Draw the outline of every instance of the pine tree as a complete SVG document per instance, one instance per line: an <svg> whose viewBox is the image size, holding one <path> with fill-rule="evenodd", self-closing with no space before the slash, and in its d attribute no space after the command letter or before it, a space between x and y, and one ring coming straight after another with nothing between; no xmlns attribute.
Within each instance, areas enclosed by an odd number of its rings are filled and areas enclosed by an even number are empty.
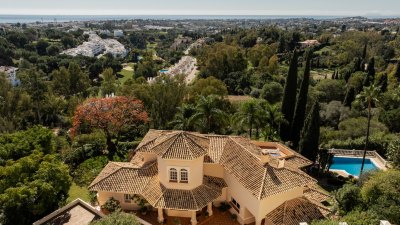
<svg viewBox="0 0 400 225"><path fill-rule="evenodd" d="M352 102L355 100L355 91L354 87L349 87L347 91L344 99L343 104L348 107L351 107Z"/></svg>
<svg viewBox="0 0 400 225"><path fill-rule="evenodd" d="M314 162L316 159L318 153L319 147L320 122L319 108L319 104L316 100L308 116L305 124L301 134L301 137L299 145L299 152L304 156Z"/></svg>
<svg viewBox="0 0 400 225"><path fill-rule="evenodd" d="M298 65L298 55L297 50L294 50L290 64L288 75L286 79L283 98L282 102L281 111L285 118L288 123L282 123L280 126L280 136L283 141L288 141L290 137L291 122L293 121L294 112L295 108L296 100L297 85Z"/></svg>
<svg viewBox="0 0 400 225"><path fill-rule="evenodd" d="M308 94L309 84L310 74L312 53L310 50L309 52L307 52L305 69L304 72L304 77L302 81L301 86L299 93L297 97L297 101L295 111L294 117L292 122L291 133L291 139L293 144L293 148L297 148L300 137L300 133L304 125L304 124L306 109Z"/></svg>

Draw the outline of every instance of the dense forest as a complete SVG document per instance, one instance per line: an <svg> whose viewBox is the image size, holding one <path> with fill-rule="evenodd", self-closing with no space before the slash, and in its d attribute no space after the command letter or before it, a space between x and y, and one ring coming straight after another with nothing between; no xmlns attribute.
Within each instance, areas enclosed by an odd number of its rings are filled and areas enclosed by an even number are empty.
<svg viewBox="0 0 400 225"><path fill-rule="evenodd" d="M373 224L383 217L395 223L400 223L400 194L397 188L400 184L400 102L400 37L397 32L363 28L351 30L342 25L339 30L318 29L311 33L309 25L286 29L273 25L245 28L222 29L216 34L181 29L128 31L118 39L129 51L127 57L120 58L107 54L101 57L69 56L60 53L65 50L79 45L88 40L87 29L112 29L111 24L105 23L101 26L89 25L85 28L69 31L53 27L30 27L19 25L0 32L0 65L17 67L18 84L14 86L4 73L0 73L0 224L30 224L77 197L94 202L96 193L89 193L86 188L109 161L128 161L132 152L149 129L176 129L208 133L242 135L255 140L281 141L319 165L317 172L309 171L314 175L329 180L326 184L335 196L337 214L353 224ZM366 173L358 181L337 176L327 171L329 161L326 149L374 149L391 163L394 169L387 172ZM178 62L190 44L199 39L206 39L204 45L190 49L189 55L197 59L198 72L194 82L186 82L184 74L173 76L160 74L159 70L170 66ZM304 47L298 43L308 39L318 40L319 45ZM189 43L174 44L176 37L188 37ZM132 70L123 69L125 64L132 65ZM331 221L321 221L314 224L330 224Z"/></svg>

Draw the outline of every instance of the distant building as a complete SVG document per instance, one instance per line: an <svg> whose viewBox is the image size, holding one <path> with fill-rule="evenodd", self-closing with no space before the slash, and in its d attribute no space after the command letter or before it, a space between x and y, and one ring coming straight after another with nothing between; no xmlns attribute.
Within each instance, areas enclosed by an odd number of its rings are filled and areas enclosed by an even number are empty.
<svg viewBox="0 0 400 225"><path fill-rule="evenodd" d="M81 55L89 57L101 56L108 53L112 54L115 57L119 57L123 58L127 56L127 51L124 46L124 45L117 41L118 40L110 39L103 39L99 36L96 34L90 34L88 42L85 42L81 45L74 48L63 51L61 54L64 54L74 56Z"/></svg>
<svg viewBox="0 0 400 225"><path fill-rule="evenodd" d="M100 30L97 32L101 35L105 35L110 36L111 34L112 33L108 30Z"/></svg>
<svg viewBox="0 0 400 225"><path fill-rule="evenodd" d="M105 215L97 210L89 204L78 198L72 202L37 221L32 224L35 225L88 225L93 221L101 219Z"/></svg>
<svg viewBox="0 0 400 225"><path fill-rule="evenodd" d="M121 30L114 30L114 37L123 37L124 35L123 31Z"/></svg>
<svg viewBox="0 0 400 225"><path fill-rule="evenodd" d="M6 75L6 77L14 87L19 85L20 84L20 80L17 78L16 73L18 69L19 68L8 66L0 66L0 73L5 73Z"/></svg>
<svg viewBox="0 0 400 225"><path fill-rule="evenodd" d="M299 42L299 43L301 47L301 48L305 48L319 46L320 44L321 43L317 40L305 40L307 41Z"/></svg>

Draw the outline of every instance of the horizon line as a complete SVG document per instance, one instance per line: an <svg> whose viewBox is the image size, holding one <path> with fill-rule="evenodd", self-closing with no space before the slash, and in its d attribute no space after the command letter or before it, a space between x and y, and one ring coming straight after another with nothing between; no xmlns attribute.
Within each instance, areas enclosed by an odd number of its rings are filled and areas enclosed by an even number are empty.
<svg viewBox="0 0 400 225"><path fill-rule="evenodd" d="M371 14L350 14L346 15L342 14L233 14L207 14L203 13L195 14L167 14L159 13L137 14L133 13L115 14L106 13L102 14L85 14L81 13L77 14L57 13L52 14L48 13L31 13L27 14L15 13L0 13L0 16L285 16L285 17L289 16L306 17L308 16L313 17L313 16L320 17L336 17L340 18L349 17L364 17L366 18L371 17L375 17L396 18L400 17L400 13L399 15L392 14L394 15Z"/></svg>

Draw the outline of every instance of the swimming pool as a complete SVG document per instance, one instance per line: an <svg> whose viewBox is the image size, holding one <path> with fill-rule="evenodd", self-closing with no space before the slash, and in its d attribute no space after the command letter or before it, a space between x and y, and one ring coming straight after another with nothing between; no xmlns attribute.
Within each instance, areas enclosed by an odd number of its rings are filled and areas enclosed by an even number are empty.
<svg viewBox="0 0 400 225"><path fill-rule="evenodd" d="M170 70L167 69L163 69L158 72L162 73L166 73Z"/></svg>
<svg viewBox="0 0 400 225"><path fill-rule="evenodd" d="M333 163L330 168L330 170L343 170L347 172L349 174L353 176L359 176L361 168L362 160L362 158L348 157L340 157L334 156L333 159ZM364 171L375 170L379 168L371 161L372 160L367 158L365 159L364 168L363 172Z"/></svg>

